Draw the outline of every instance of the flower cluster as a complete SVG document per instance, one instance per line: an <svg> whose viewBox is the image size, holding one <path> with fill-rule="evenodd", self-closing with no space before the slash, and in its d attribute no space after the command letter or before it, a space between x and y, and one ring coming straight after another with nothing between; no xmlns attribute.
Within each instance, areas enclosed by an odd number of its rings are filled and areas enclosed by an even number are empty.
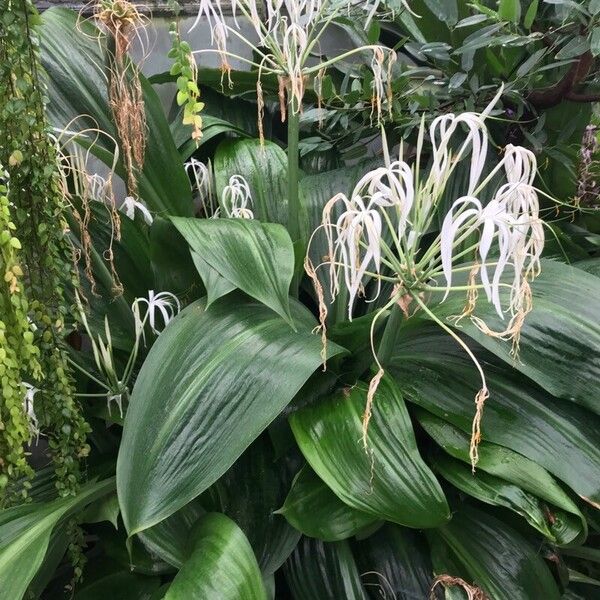
<svg viewBox="0 0 600 600"><path fill-rule="evenodd" d="M208 21L211 31L211 42L220 56L223 72L230 73L228 58L232 57L248 63L261 72L273 73L279 77L282 96L284 88L293 102L293 111L300 112L306 75L320 72L337 61L363 51L372 51L374 105L380 113L386 75L383 66L386 56L391 66L396 56L394 52L381 46L373 45L357 48L318 65L307 66L308 59L321 39L324 31L337 17L352 14L367 28L381 3L377 0L358 1L354 0L267 0L260 4L255 0L235 0L230 4L233 11L233 23L227 22L220 0L201 0L199 12L192 29L204 18ZM257 58L256 62L231 54L227 49L229 37L235 37L249 46ZM242 15L251 25L258 40L256 46L240 33L238 19ZM402 1L403 9L407 5Z"/></svg>
<svg viewBox="0 0 600 600"><path fill-rule="evenodd" d="M328 254L316 268L307 257L307 272L313 280L319 301L321 325L324 331L327 313L322 286L315 273L320 267L327 266L331 300L344 291L350 320L358 295L366 296L367 286L373 292L367 303L377 300L385 283L393 291L373 320L373 327L380 314L396 303L408 317L408 306L413 301L442 326L464 348L476 365L483 384L476 398L477 410L473 425L471 456L474 465L477 461L477 444L480 437L479 425L484 401L489 395L481 365L462 339L434 315L422 299L435 293L467 292L467 304L461 317L469 315L476 326L486 334L513 341L513 353L518 352L519 336L524 320L532 305L529 282L539 274L544 235L537 192L533 185L536 172L536 159L532 152L522 147L507 145L502 158L490 170L488 156L488 133L484 122L501 94L501 89L482 114L469 113L443 115L433 120L428 131L432 151L428 169L421 162L426 129L422 121L414 161L411 165L404 160L402 144L398 160L391 161L384 136L384 165L369 172L360 179L349 196L337 194L324 206L321 229L325 232ZM495 331L481 318L474 314L480 288L501 319L510 318L503 331ZM465 194L455 199L444 216L443 205L448 184L460 164L464 170ZM374 392L384 372L374 352L380 370L371 382L364 420L364 439ZM469 270L468 286L453 286L456 272ZM439 216L443 216L441 231L431 240Z"/></svg>

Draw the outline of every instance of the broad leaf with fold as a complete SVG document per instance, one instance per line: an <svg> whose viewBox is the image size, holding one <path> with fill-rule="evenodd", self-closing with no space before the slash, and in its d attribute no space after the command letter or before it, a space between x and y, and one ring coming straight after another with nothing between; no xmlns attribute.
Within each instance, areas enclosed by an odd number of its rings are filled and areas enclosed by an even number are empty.
<svg viewBox="0 0 600 600"><path fill-rule="evenodd" d="M207 308L205 299L195 302L182 311L161 334L148 354L134 386L125 420L117 467L117 487L123 520L130 535L145 530L165 519L213 484L286 406L321 362L321 344L319 336L312 333L315 324L314 317L299 303L291 301L291 312L296 331L271 310L238 294L230 294ZM330 355L340 352L340 347L329 344Z"/></svg>
<svg viewBox="0 0 600 600"><path fill-rule="evenodd" d="M191 247L192 251L200 257L215 271L231 284L268 306L291 324L292 320L289 307L289 287L293 276L294 260L294 251L289 235L283 226L254 220L238 219L210 219L172 218L173 223ZM213 288L209 294L211 301L222 294L222 282L218 279L212 280L208 271L204 283L219 286L219 292Z"/></svg>
<svg viewBox="0 0 600 600"><path fill-rule="evenodd" d="M374 517L413 527L437 527L450 518L448 505L439 483L419 454L408 412L398 386L392 379L386 376L381 381L374 398L365 446L362 442L362 418L367 402L367 384L361 382L295 412L290 418L290 424L299 447L310 465L317 474L340 499L351 507Z"/></svg>

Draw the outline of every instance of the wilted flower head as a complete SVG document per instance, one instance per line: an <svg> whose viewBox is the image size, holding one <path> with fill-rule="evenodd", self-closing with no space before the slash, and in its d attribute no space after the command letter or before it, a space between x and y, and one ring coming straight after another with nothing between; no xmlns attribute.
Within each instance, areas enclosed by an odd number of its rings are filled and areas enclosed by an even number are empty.
<svg viewBox="0 0 600 600"><path fill-rule="evenodd" d="M250 189L248 183L244 177L240 175L233 175L229 180L228 185L223 188L222 195L222 203L223 209L227 217L231 218L254 219L254 214L250 207L252 206L252 198Z"/></svg>

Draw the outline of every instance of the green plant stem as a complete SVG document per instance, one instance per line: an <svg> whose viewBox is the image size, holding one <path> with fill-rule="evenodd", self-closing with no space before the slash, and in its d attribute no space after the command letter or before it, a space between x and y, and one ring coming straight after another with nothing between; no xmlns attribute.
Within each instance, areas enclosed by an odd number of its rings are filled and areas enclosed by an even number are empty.
<svg viewBox="0 0 600 600"><path fill-rule="evenodd" d="M297 298L304 252L301 244L299 186L299 115L295 108L295 100L291 97L288 104L287 120L288 140L287 156L288 164L288 231L294 245L294 250L296 261L293 280L291 286L291 294Z"/></svg>

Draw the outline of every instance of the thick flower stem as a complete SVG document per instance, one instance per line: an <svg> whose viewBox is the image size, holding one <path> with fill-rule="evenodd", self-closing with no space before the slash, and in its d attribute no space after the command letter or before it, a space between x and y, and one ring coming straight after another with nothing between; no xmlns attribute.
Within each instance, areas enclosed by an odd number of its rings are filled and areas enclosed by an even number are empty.
<svg viewBox="0 0 600 600"><path fill-rule="evenodd" d="M301 209L299 199L299 114L295 107L295 100L291 97L288 104L287 119L288 143L287 153L288 167L288 231L294 245L295 261L295 268L290 293L297 297L304 256L304 250L302 246L300 224L300 217Z"/></svg>

